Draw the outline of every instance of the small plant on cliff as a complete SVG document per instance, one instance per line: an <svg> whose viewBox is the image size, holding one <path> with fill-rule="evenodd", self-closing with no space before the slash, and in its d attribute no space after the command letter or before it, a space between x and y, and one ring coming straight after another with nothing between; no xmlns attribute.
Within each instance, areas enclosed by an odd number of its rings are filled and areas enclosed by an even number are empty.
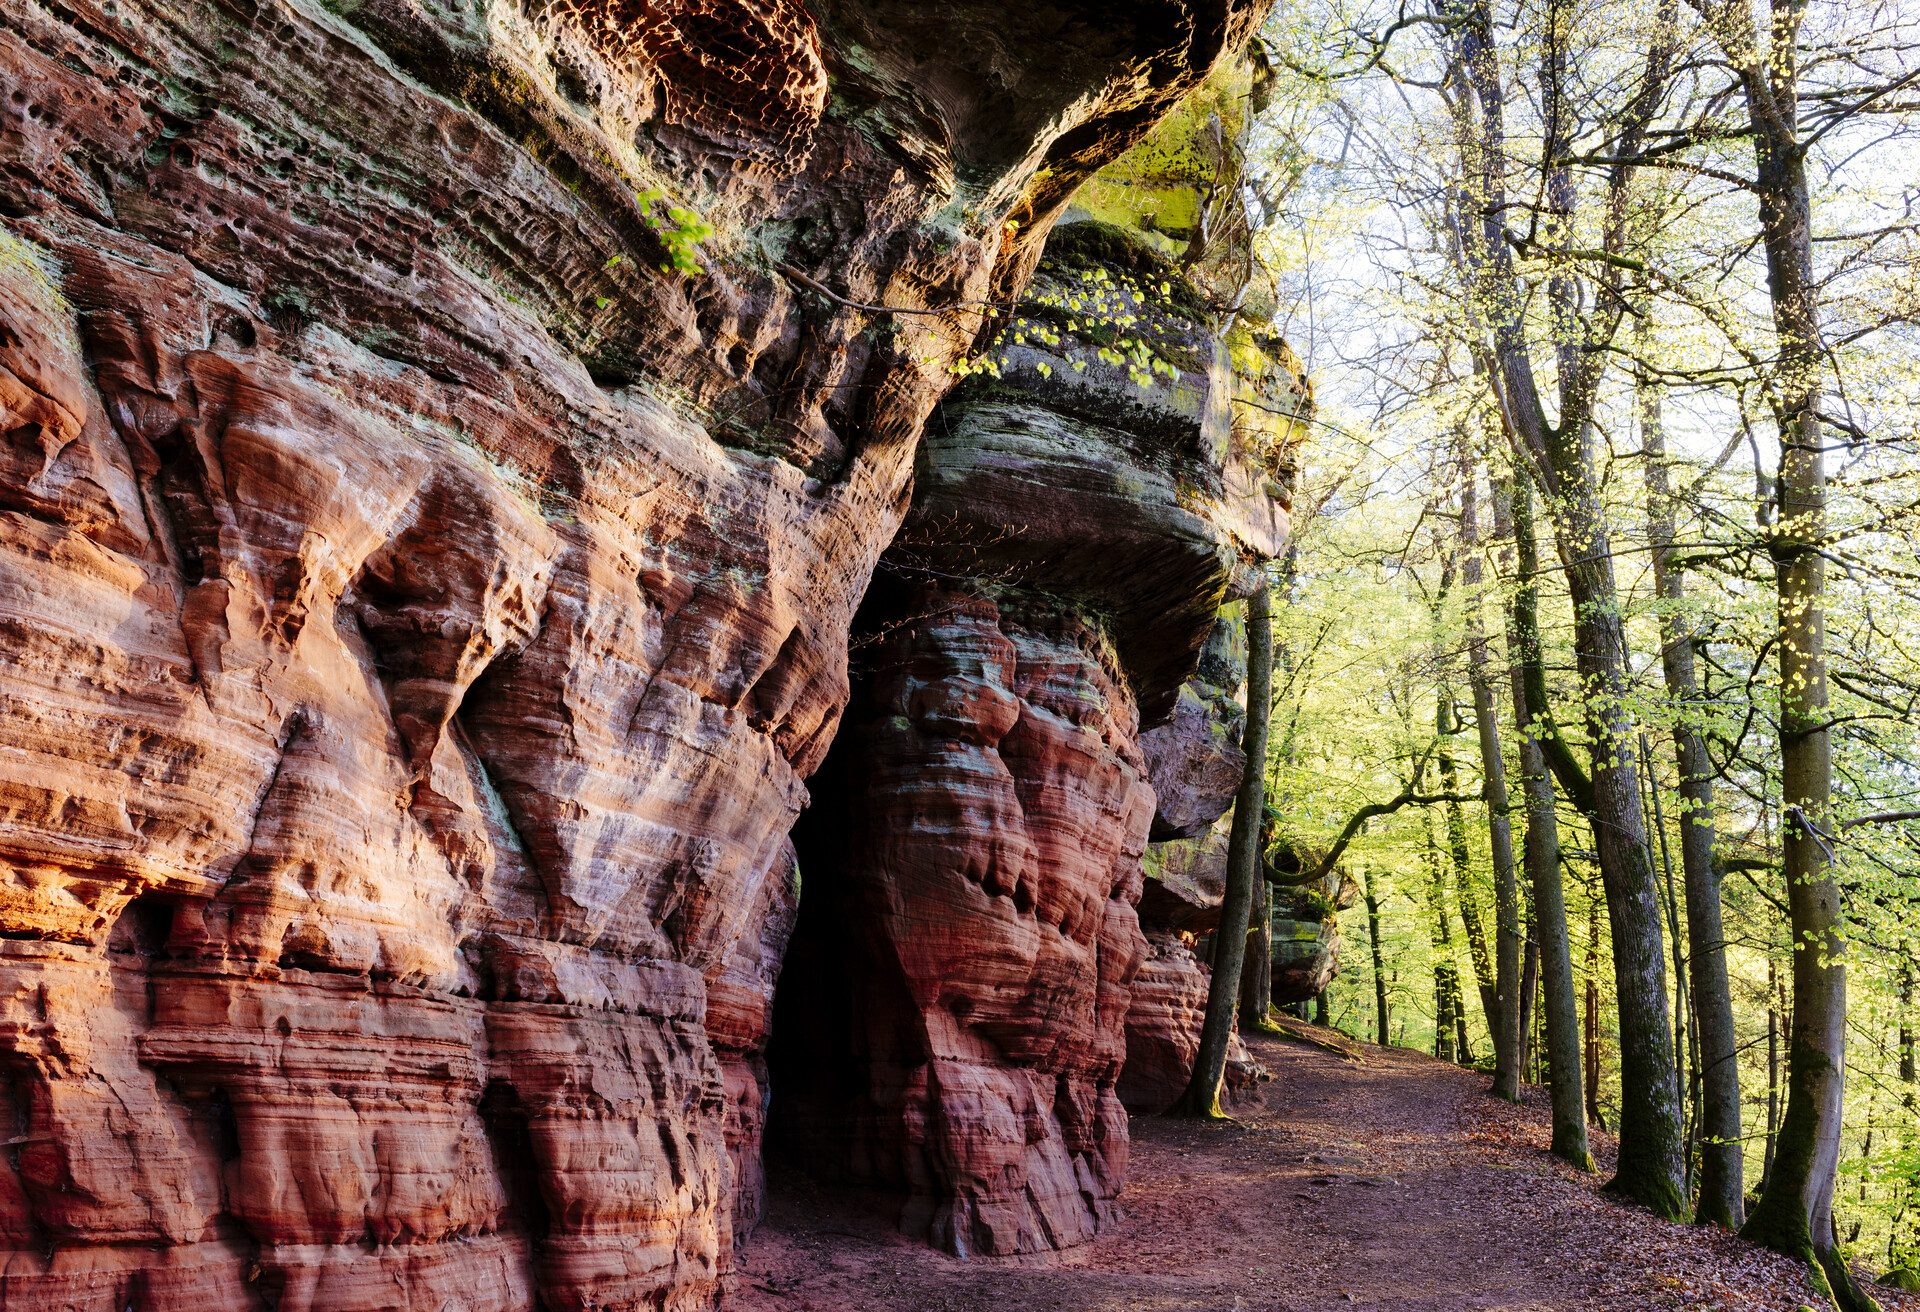
<svg viewBox="0 0 1920 1312"><path fill-rule="evenodd" d="M697 211L681 205L667 204L664 218L652 212L655 204L668 201L667 193L657 188L636 192L636 198L641 204L641 217L661 241L669 259L659 267L665 272L678 272L695 275L704 273L704 269L694 257L699 244L716 236L716 231Z"/></svg>

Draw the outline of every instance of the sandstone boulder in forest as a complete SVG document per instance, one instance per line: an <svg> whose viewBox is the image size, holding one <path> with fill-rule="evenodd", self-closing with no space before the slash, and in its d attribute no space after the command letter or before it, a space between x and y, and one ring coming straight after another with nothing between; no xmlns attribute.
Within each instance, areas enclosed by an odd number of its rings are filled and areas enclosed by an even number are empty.
<svg viewBox="0 0 1920 1312"><path fill-rule="evenodd" d="M1342 946L1338 912L1352 906L1358 896L1358 884L1338 869L1314 886L1274 889L1271 914L1271 972L1273 999L1276 1006L1304 1002L1318 996L1331 982L1339 968Z"/></svg>
<svg viewBox="0 0 1920 1312"><path fill-rule="evenodd" d="M0 685L0 1118L22 1131L0 1174L0 1302L17 1309L368 1309L699 1308L717 1301L752 1204L765 992L789 908L789 831L848 700L847 634L876 560L901 521L922 424L981 326L980 304L1019 288L1066 198L1246 40L1265 7L717 3L665 9L231 0L193 7L139 0L24 2L0 23ZM1110 1115L1096 1096L1072 1094L1078 1144Z"/></svg>

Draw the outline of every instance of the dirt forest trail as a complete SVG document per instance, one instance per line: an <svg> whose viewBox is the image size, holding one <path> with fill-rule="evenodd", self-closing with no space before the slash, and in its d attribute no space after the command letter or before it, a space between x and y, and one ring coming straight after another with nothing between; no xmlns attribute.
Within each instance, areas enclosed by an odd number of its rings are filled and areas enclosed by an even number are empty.
<svg viewBox="0 0 1920 1312"><path fill-rule="evenodd" d="M1136 1117L1124 1221L1089 1247L1056 1257L956 1261L893 1232L869 1205L776 1172L766 1219L740 1257L736 1306L755 1312L1013 1312L1054 1309L1070 1312L1333 1312L1358 1307L1407 1312L1692 1309L1786 1312L1816 1301L1799 1266L1718 1233L1666 1223L1600 1195L1600 1177L1582 1177L1549 1156L1545 1091L1529 1088L1527 1106L1509 1106L1486 1095L1486 1077L1413 1052L1358 1044L1358 1062L1306 1043L1256 1037L1251 1046L1275 1074L1263 1101L1229 1126ZM1920 1298L1889 1295L1885 1309L1920 1309Z"/></svg>

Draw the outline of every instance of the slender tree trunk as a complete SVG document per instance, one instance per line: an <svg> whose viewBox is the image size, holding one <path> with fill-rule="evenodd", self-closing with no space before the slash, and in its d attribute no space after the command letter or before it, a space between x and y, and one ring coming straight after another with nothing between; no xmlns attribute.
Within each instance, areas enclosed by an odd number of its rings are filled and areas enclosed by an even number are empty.
<svg viewBox="0 0 1920 1312"><path fill-rule="evenodd" d="M1454 1024L1456 1059L1461 1066L1470 1066L1474 1061L1460 976L1457 964L1450 964L1449 973L1450 1006Z"/></svg>
<svg viewBox="0 0 1920 1312"><path fill-rule="evenodd" d="M1435 1056L1450 1061L1467 1061L1464 1022L1460 1007L1458 978L1452 943L1450 919L1446 907L1443 862L1433 831L1430 813L1423 812L1422 820L1429 868L1428 927L1435 985ZM1456 1028L1460 1042L1455 1042Z"/></svg>
<svg viewBox="0 0 1920 1312"><path fill-rule="evenodd" d="M1507 641L1527 822L1523 852L1534 907L1535 939L1538 945L1547 1053L1552 1076L1553 1153L1584 1171L1596 1170L1588 1139L1586 1108L1593 1105L1582 1078L1581 1035L1562 873L1553 782L1534 725L1543 707L1532 706L1529 688L1540 679L1537 604L1538 553L1528 484L1522 479L1498 490L1495 499L1496 532L1503 532L1510 512L1519 565L1518 585L1507 609ZM1591 1042L1586 1070L1596 1070Z"/></svg>
<svg viewBox="0 0 1920 1312"><path fill-rule="evenodd" d="M1685 571L1674 563L1675 507L1669 480L1660 397L1650 384L1641 387L1641 413L1655 589L1664 604L1661 623L1663 674L1674 712L1673 730L1681 800L1680 832L1687 912L1688 957L1701 1087L1701 1165L1695 1221L1737 1231L1745 1219L1741 1103L1732 1000L1727 969L1718 871L1713 860L1715 829L1712 767L1696 716L1701 700L1689 625L1681 609L1685 598Z"/></svg>
<svg viewBox="0 0 1920 1312"><path fill-rule="evenodd" d="M1600 902L1594 899L1589 902L1589 934L1586 958L1586 1027L1585 1092L1586 1110L1589 1123L1604 1131L1607 1127L1599 1105L1603 1048L1603 1034L1600 1018L1601 994L1599 983L1601 925Z"/></svg>
<svg viewBox="0 0 1920 1312"><path fill-rule="evenodd" d="M1862 1219L1868 1208L1869 1163L1871 1158L1876 1127L1877 1095L1877 1084L1869 1084L1868 1101L1865 1119L1865 1129L1860 1148L1861 1168L1857 1195L1860 1209L1848 1231L1846 1242L1852 1244L1857 1242L1863 1225Z"/></svg>
<svg viewBox="0 0 1920 1312"><path fill-rule="evenodd" d="M1446 896L1445 861L1434 838L1430 818L1426 821L1429 856L1431 861L1434 915L1442 967L1437 973L1437 979L1445 994L1447 1014L1453 1033L1449 1046L1451 1059L1464 1066L1473 1062L1462 983L1454 947Z"/></svg>
<svg viewBox="0 0 1920 1312"><path fill-rule="evenodd" d="M1494 988L1483 991L1496 1059L1492 1092L1510 1101L1518 1101L1524 1056L1525 1014L1522 997L1520 911L1506 779L1486 636L1481 613L1483 566L1480 550L1475 469L1466 464L1461 509L1461 537L1466 551L1462 578L1468 593L1469 680L1472 692L1483 780L1495 890Z"/></svg>
<svg viewBox="0 0 1920 1312"><path fill-rule="evenodd" d="M1285 809L1287 799L1283 797L1264 804L1262 819L1246 962L1243 968L1239 1015L1241 1030L1245 1032L1278 1032L1272 1020L1271 959L1271 920L1272 894L1265 854L1277 842L1276 813ZM1275 583L1284 604L1293 594L1298 568L1298 546L1290 542L1280 564L1279 576ZM1292 653L1285 643L1274 643L1273 665L1286 677L1286 687L1293 687L1294 662ZM1298 713L1290 721L1279 750L1283 766L1290 769L1294 762Z"/></svg>
<svg viewBox="0 0 1920 1312"><path fill-rule="evenodd" d="M1912 1086L1916 1081L1915 1039L1911 1021L1911 1009L1914 985L1914 974L1911 960L1902 961L1899 1002L1898 1041L1899 1045L1898 1066L1900 1081ZM1904 1104L1910 1109L1915 1105L1914 1093L1910 1090L1903 1095Z"/></svg>
<svg viewBox="0 0 1920 1312"><path fill-rule="evenodd" d="M1767 1126L1762 1174L1758 1192L1764 1193L1773 1169L1779 1114L1780 1034L1780 1011L1775 1005L1779 990L1776 965L1770 958L1768 964L1768 1059Z"/></svg>
<svg viewBox="0 0 1920 1312"><path fill-rule="evenodd" d="M1436 1026L1442 1029L1441 1011L1454 1030L1453 1040L1443 1043L1436 1037L1436 1048L1451 1048L1450 1058L1465 1066L1472 1061L1467 1025L1467 1017L1456 958L1452 948L1451 920L1447 910L1445 864L1434 837L1431 813L1423 812L1422 823L1431 864L1433 925L1435 937L1435 977L1438 1000ZM1450 690L1442 683L1435 695L1435 737L1442 790L1449 794L1457 793L1457 774L1446 745L1455 728ZM1431 607L1435 661L1443 660L1444 642L1440 631L1441 617L1457 571L1458 543L1449 549L1435 532L1435 549L1443 562L1439 586ZM1459 867L1467 860L1466 841L1456 802L1451 804L1446 816L1448 844L1462 895L1466 893L1464 875L1458 875ZM1463 908L1463 923L1471 929L1476 919L1477 909Z"/></svg>
<svg viewBox="0 0 1920 1312"><path fill-rule="evenodd" d="M1244 1034L1275 1028L1269 1016L1271 1009L1271 954L1270 921L1271 889L1264 876L1264 862L1261 862L1254 884L1246 951L1241 977L1239 1008L1239 1025Z"/></svg>
<svg viewBox="0 0 1920 1312"><path fill-rule="evenodd" d="M1371 868L1363 873L1363 896L1367 912L1374 987L1377 1036L1380 1047L1390 1046L1390 1019L1387 982L1385 977L1384 956L1380 938L1380 912Z"/></svg>
<svg viewBox="0 0 1920 1312"><path fill-rule="evenodd" d="M1906 1113L1906 1123L1901 1132L1902 1146L1911 1157L1911 1128L1917 1101L1914 1086L1916 1082L1915 1037L1911 1022L1911 1007L1913 999L1914 977L1911 961L1903 961L1899 991L1898 1066L1899 1078L1902 1084L1901 1105ZM1910 1245L1901 1243L1902 1231L1911 1228L1903 1224L1912 1210L1915 1187L1920 1180L1920 1173L1910 1169L1900 1184L1900 1209L1889 1225L1888 1264L1889 1270L1913 1266L1908 1257Z"/></svg>
<svg viewBox="0 0 1920 1312"><path fill-rule="evenodd" d="M1480 728L1480 766L1486 785L1486 819L1494 851L1494 987L1482 990L1488 1027L1494 1034L1494 1093L1513 1104L1521 1100L1521 1041L1527 1016L1521 1003L1521 900L1513 866L1513 832L1507 811L1507 769L1500 756L1500 722L1494 713L1494 688L1486 673L1486 643L1479 643L1473 692L1473 712ZM1461 905L1465 906L1473 894L1462 882Z"/></svg>
<svg viewBox="0 0 1920 1312"><path fill-rule="evenodd" d="M1221 1119L1219 1088L1223 1077L1247 939L1247 926L1260 864L1259 842L1263 825L1267 744L1272 692L1272 636L1270 591L1263 585L1247 602L1248 661L1247 716L1242 740L1246 763L1230 830L1228 871L1204 1021L1190 1084L1172 1111L1181 1115Z"/></svg>
<svg viewBox="0 0 1920 1312"><path fill-rule="evenodd" d="M1523 1072L1537 1069L1537 1051L1536 1032L1538 1017L1537 1006L1540 957L1533 918L1528 915L1523 932L1526 938L1523 954L1520 991L1520 1007L1521 1051L1519 1055L1519 1067Z"/></svg>
<svg viewBox="0 0 1920 1312"><path fill-rule="evenodd" d="M1491 1034L1499 1031L1497 985L1487 944L1483 919L1471 882L1471 856L1463 808L1459 802L1450 798L1445 806L1445 820L1454 884L1454 894L1459 910L1470 962L1474 973L1483 1013ZM1456 763L1443 746L1438 758L1443 791L1458 796L1459 784Z"/></svg>
<svg viewBox="0 0 1920 1312"><path fill-rule="evenodd" d="M1689 1109L1685 1125L1685 1197L1692 1198L1694 1187L1693 1139L1698 1127L1697 1050L1692 1041L1693 1032L1688 1022L1692 1014L1686 986L1687 973L1671 853L1665 830L1664 816L1651 754L1644 732L1638 738L1642 781L1645 787L1644 809L1653 816L1654 825L1649 837L1648 860L1663 873L1668 939L1673 965L1673 1039L1676 1056L1687 1060L1680 1072L1684 1108ZM1659 852L1653 850L1653 833L1658 835Z"/></svg>
<svg viewBox="0 0 1920 1312"><path fill-rule="evenodd" d="M1521 902L1522 964L1520 986L1520 1024L1521 1038L1520 1068L1526 1081L1543 1085L1547 1082L1538 1003L1539 993L1540 955L1537 923L1532 888L1523 878L1517 883ZM1524 829L1521 842L1524 849Z"/></svg>

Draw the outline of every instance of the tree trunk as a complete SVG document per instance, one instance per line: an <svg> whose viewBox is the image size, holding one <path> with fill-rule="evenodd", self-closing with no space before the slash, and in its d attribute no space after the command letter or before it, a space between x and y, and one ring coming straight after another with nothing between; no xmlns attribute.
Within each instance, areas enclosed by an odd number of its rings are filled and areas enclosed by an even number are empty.
<svg viewBox="0 0 1920 1312"><path fill-rule="evenodd" d="M1268 728L1271 708L1272 660L1271 598L1264 585L1247 602L1248 663L1247 714L1242 743L1246 760L1230 831L1228 869L1205 1016L1190 1084L1172 1111L1178 1115L1223 1119L1218 1100L1238 996L1255 880L1259 877L1259 845L1263 821Z"/></svg>
<svg viewBox="0 0 1920 1312"><path fill-rule="evenodd" d="M1480 612L1483 566L1479 550L1475 470L1466 467L1461 512L1461 535L1466 551L1462 580L1468 591L1469 680L1473 698L1493 866L1496 910L1494 988L1482 991L1495 1053L1492 1093L1510 1101L1519 1101L1523 1063L1526 1014L1522 999L1520 909L1512 841L1509 802L1485 632ZM1462 900L1468 898L1463 872Z"/></svg>
<svg viewBox="0 0 1920 1312"><path fill-rule="evenodd" d="M1726 961L1719 878L1713 859L1715 831L1712 767L1694 709L1701 701L1690 631L1681 609L1685 595L1684 570L1674 564L1675 503L1670 486L1659 394L1650 386L1642 386L1641 412L1649 514L1649 535L1656 592L1666 605L1661 614L1662 660L1666 691L1674 706L1673 734L1681 800L1681 849L1687 911L1688 957L1701 1088L1701 1162L1695 1220L1736 1231L1745 1220L1741 1104L1733 1010Z"/></svg>
<svg viewBox="0 0 1920 1312"><path fill-rule="evenodd" d="M1472 1061L1464 1004L1446 897L1445 862L1434 834L1430 813L1422 813L1430 877L1429 910L1429 932L1433 955L1436 996L1436 1056L1465 1065Z"/></svg>
<svg viewBox="0 0 1920 1312"><path fill-rule="evenodd" d="M1527 915L1523 932L1525 936L1520 991L1520 1012L1521 1046L1519 1066L1523 1072L1538 1070L1539 1044L1537 1040L1539 1013L1537 1007L1540 961L1536 927L1532 915Z"/></svg>
<svg viewBox="0 0 1920 1312"><path fill-rule="evenodd" d="M1239 1006L1239 1022L1242 1033L1270 1031L1275 1028L1269 1016L1271 1009L1271 955L1270 920L1271 890L1264 876L1264 862L1260 862L1253 884L1253 897L1245 958L1241 975Z"/></svg>
<svg viewBox="0 0 1920 1312"><path fill-rule="evenodd" d="M1278 1033L1272 1020L1271 939L1272 890L1266 856L1277 840L1275 811L1286 808L1286 798L1275 798L1272 811L1263 795L1262 821L1256 863L1257 874L1251 911L1246 962L1243 969L1239 1009L1241 1031ZM1277 584L1283 601L1292 596L1298 568L1298 545L1290 543L1281 563ZM1274 643L1272 665L1285 675L1287 688L1293 687L1293 655L1285 643ZM1283 767L1290 770L1294 763L1296 715L1289 725L1279 753ZM1270 589L1268 605L1272 605Z"/></svg>
<svg viewBox="0 0 1920 1312"><path fill-rule="evenodd" d="M1576 453L1562 450L1569 476L1562 483L1581 488L1570 497L1561 542L1575 614L1574 644L1587 710L1587 729L1593 757L1594 833L1610 922L1620 1032L1621 1090L1618 1168L1609 1187L1671 1219L1685 1216L1683 1142L1676 1057L1668 1008L1661 910L1631 746L1632 728L1626 708L1629 691L1626 639L1584 431Z"/></svg>
<svg viewBox="0 0 1920 1312"><path fill-rule="evenodd" d="M1600 1022L1601 993L1599 983L1600 908L1598 900L1589 903L1589 939L1586 957L1585 1010L1586 1053L1585 1058L1585 1100L1588 1123L1604 1131L1607 1127L1599 1106L1602 1056L1602 1028Z"/></svg>
<svg viewBox="0 0 1920 1312"><path fill-rule="evenodd" d="M1899 1046L1898 1063L1899 1079L1910 1086L1916 1082L1915 1037L1911 1022L1911 1007L1913 998L1914 976L1911 960L1903 961L1899 991L1898 1042ZM1910 1109L1915 1105L1914 1092L1909 1091L1903 1095L1904 1104Z"/></svg>
<svg viewBox="0 0 1920 1312"><path fill-rule="evenodd" d="M1538 945L1547 1052L1552 1078L1553 1153L1584 1171L1596 1170L1588 1140L1586 1112L1597 1100L1597 1074L1593 1097L1588 1097L1582 1077L1581 1036L1559 848L1553 781L1533 726L1543 708L1533 706L1529 689L1538 680L1540 657L1537 623L1538 554L1528 485L1523 479L1497 492L1495 500L1496 533L1510 510L1519 566L1518 586L1507 608L1507 640L1527 821L1523 852L1534 904L1535 940ZM1590 1052L1585 1068L1597 1073L1596 1052Z"/></svg>
<svg viewBox="0 0 1920 1312"><path fill-rule="evenodd" d="M1507 238L1505 98L1490 9L1476 0L1456 36L1459 65L1480 108L1472 148L1478 190L1463 208L1460 235L1487 318L1491 372L1519 461L1531 466L1552 498L1555 533L1574 612L1574 649L1592 761L1592 818L1611 927L1620 1035L1622 1093L1617 1174L1607 1186L1669 1219L1685 1216L1683 1137L1673 1036L1669 1018L1661 913L1633 757L1628 650L1614 572L1609 527L1594 465L1592 413L1606 357L1581 336L1583 283L1571 264L1547 279L1559 399L1557 422L1549 422L1536 377L1523 294ZM1548 117L1549 157L1572 136L1563 27L1570 21L1565 4L1549 4L1547 22L1559 36L1543 44L1539 82ZM1569 165L1555 163L1546 170L1544 192L1548 246L1567 244L1575 231L1578 193ZM1610 190L1607 242L1620 244L1614 209L1624 207L1630 175L1616 171ZM1642 99L1657 102L1665 68L1651 60ZM1644 122L1621 138L1624 150L1637 150Z"/></svg>
<svg viewBox="0 0 1920 1312"><path fill-rule="evenodd" d="M1776 965L1770 958L1768 964L1768 1051L1767 1126L1762 1173L1758 1192L1764 1193L1767 1182L1772 1173L1779 1115L1780 1029L1780 1014L1775 1004L1779 991Z"/></svg>
<svg viewBox="0 0 1920 1312"><path fill-rule="evenodd" d="M1716 35L1739 74L1754 137L1756 194L1778 352L1776 412L1781 448L1777 482L1778 522L1768 542L1776 578L1782 774L1781 851L1792 935L1793 1011L1788 1038L1787 1098L1766 1189L1740 1234L1779 1251L1806 1257L1844 1312L1878 1306L1858 1288L1834 1244L1831 1204L1840 1152L1844 1090L1846 987L1839 895L1829 851L1831 753L1823 611L1826 490L1818 400L1826 353L1819 327L1819 287L1812 268L1811 209L1803 143L1798 136L1796 51L1802 10L1796 0L1776 0L1767 40L1761 40L1746 0L1724 0L1709 7Z"/></svg>
<svg viewBox="0 0 1920 1312"><path fill-rule="evenodd" d="M1522 963L1520 987L1520 1067L1524 1081L1542 1085L1547 1082L1539 1006L1540 951L1533 893L1529 884L1522 879L1517 881L1521 903ZM1524 848L1524 828L1521 842Z"/></svg>
<svg viewBox="0 0 1920 1312"><path fill-rule="evenodd" d="M1832 1242L1831 1206L1840 1149L1844 1085L1846 986L1838 893L1822 831L1828 821L1831 775L1821 597L1825 562L1809 545L1821 534L1824 519L1819 422L1804 412L1801 423L1782 436L1790 443L1782 462L1782 514L1775 547L1781 666L1782 862L1792 933L1793 1016L1788 1038L1787 1104L1780 1124L1768 1186L1741 1234L1779 1251L1804 1256L1824 1273L1842 1309L1871 1303L1856 1288Z"/></svg>
<svg viewBox="0 0 1920 1312"><path fill-rule="evenodd" d="M1422 821L1426 839L1426 852L1430 875L1426 900L1427 925L1434 983L1435 1023L1433 1055L1447 1061L1455 1061L1453 992L1448 981L1453 971L1450 927L1444 903L1444 885L1439 854L1433 835L1430 814L1423 812Z"/></svg>
<svg viewBox="0 0 1920 1312"><path fill-rule="evenodd" d="M1390 1046L1390 1018L1383 952L1380 940L1380 917L1379 904L1374 888L1372 869L1367 869L1363 875L1363 896L1367 912L1375 998L1377 1041L1381 1047Z"/></svg>
<svg viewBox="0 0 1920 1312"><path fill-rule="evenodd" d="M1443 746L1438 758L1443 791L1454 795L1445 804L1445 822L1454 883L1454 896L1459 910L1469 957L1490 1035L1500 1030L1497 985L1480 909L1471 884L1471 856L1463 809L1457 798L1459 787L1457 766Z"/></svg>

